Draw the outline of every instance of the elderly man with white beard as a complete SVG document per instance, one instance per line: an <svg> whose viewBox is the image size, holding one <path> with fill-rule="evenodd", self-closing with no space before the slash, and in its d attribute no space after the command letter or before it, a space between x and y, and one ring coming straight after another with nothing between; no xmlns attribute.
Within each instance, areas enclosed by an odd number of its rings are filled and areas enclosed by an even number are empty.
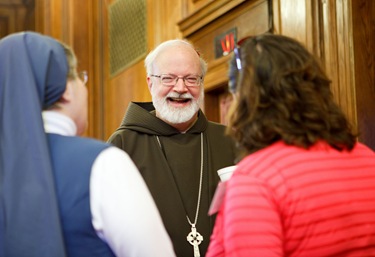
<svg viewBox="0 0 375 257"><path fill-rule="evenodd" d="M224 167L233 165L236 159L234 142L225 133L226 127L220 124L208 121L200 107L204 99L204 79L207 69L207 64L201 57L192 44L184 40L176 39L164 42L149 53L145 60L148 87L152 96L152 102L130 103L121 125L111 136L108 141L127 152L133 160L141 173L156 203L168 233L173 243L175 252L178 257L205 256L214 223L215 216L208 216L208 210L219 180L217 170Z"/></svg>

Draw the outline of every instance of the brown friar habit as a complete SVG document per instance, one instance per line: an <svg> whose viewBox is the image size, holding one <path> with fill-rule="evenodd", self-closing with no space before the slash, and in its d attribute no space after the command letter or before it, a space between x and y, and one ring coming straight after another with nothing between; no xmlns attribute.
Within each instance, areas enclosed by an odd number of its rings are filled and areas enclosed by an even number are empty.
<svg viewBox="0 0 375 257"><path fill-rule="evenodd" d="M121 125L110 138L109 142L126 151L133 160L140 171L156 203L165 226L173 243L177 257L193 257L193 247L186 239L191 229L186 217L187 214L190 220L194 222L196 212L200 178L201 152L201 133L203 133L203 143L204 155L202 192L196 229L204 237L203 241L199 246L201 256L205 256L214 224L214 216L208 216L208 210L219 180L217 170L226 166L234 165L235 157L235 144L225 133L225 127L220 124L208 121L204 114L200 110L197 121L187 132L182 134L176 129L155 116L154 108L151 102L145 103L139 103L131 102ZM160 147L156 135L160 141Z"/></svg>

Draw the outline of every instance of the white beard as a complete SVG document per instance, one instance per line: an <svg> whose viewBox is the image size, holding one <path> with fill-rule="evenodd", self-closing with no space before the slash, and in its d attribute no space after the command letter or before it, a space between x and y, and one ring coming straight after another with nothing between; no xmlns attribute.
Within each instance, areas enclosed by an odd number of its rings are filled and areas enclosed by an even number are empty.
<svg viewBox="0 0 375 257"><path fill-rule="evenodd" d="M158 114L159 118L167 121L172 124L178 124L183 123L188 121L197 113L199 109L201 104L203 104L204 92L203 88L200 89L200 94L198 99L196 101L190 93L180 94L173 92L169 93L168 95L163 98L157 96L157 91L156 93L153 86L151 92L153 104ZM183 108L176 108L168 104L167 99L168 97L179 98L192 99L189 105Z"/></svg>

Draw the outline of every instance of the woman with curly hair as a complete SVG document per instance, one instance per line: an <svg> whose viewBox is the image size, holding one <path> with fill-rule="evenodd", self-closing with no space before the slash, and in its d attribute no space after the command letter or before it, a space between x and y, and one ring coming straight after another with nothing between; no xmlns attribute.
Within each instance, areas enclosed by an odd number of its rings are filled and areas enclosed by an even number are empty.
<svg viewBox="0 0 375 257"><path fill-rule="evenodd" d="M217 217L207 256L321 256L375 256L375 153L363 144L359 143L346 117L334 101L330 86L331 82L315 58L297 41L285 36L269 34L265 34L248 38L235 50L231 63L229 87L234 94L234 102L231 109L228 130L242 149L244 154L232 177L222 188L226 188L224 199Z"/></svg>

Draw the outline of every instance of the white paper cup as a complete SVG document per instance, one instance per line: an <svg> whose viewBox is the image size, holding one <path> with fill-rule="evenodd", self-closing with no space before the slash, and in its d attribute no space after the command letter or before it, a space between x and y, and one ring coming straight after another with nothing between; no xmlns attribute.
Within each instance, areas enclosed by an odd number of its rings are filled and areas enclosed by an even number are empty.
<svg viewBox="0 0 375 257"><path fill-rule="evenodd" d="M235 166L230 166L219 169L217 172L219 176L221 181L223 182L227 180L231 177L234 170L235 170L236 166L234 165Z"/></svg>

